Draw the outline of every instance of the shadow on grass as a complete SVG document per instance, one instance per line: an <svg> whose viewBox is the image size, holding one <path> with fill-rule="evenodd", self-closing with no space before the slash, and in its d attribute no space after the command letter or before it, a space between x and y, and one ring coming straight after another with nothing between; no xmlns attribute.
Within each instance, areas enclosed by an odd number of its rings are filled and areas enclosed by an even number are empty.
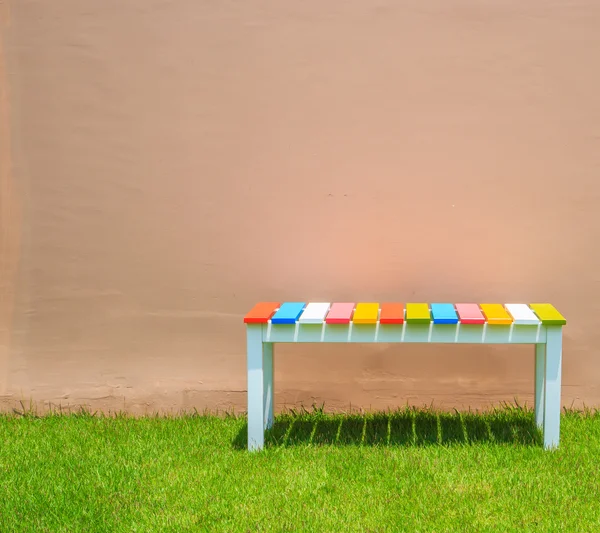
<svg viewBox="0 0 600 533"><path fill-rule="evenodd" d="M541 433L535 426L533 413L521 407L507 408L481 413L448 413L425 409L406 409L394 412L375 413L363 415L353 414L348 415L326 414L321 410L285 413L276 417L273 427L265 432L265 443L267 447L285 447L303 445L319 445L406 446L459 445L483 443L514 444L527 446L542 445ZM232 441L233 448L246 450L247 446L247 422Z"/></svg>

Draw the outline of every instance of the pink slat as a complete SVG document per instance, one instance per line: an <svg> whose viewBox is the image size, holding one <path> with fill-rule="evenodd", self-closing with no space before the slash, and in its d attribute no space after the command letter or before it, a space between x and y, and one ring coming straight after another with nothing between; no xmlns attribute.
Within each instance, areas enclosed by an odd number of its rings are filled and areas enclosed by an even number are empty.
<svg viewBox="0 0 600 533"><path fill-rule="evenodd" d="M457 304L455 305L461 324L485 324L485 318L477 304Z"/></svg>
<svg viewBox="0 0 600 533"><path fill-rule="evenodd" d="M352 316L355 304L353 303L333 303L326 318L326 323L331 324L345 324L349 323Z"/></svg>

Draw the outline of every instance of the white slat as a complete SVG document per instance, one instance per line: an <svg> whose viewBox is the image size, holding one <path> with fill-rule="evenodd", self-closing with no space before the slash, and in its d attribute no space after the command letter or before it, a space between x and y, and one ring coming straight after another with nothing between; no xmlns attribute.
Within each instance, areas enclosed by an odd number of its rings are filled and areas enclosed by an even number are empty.
<svg viewBox="0 0 600 533"><path fill-rule="evenodd" d="M536 325L540 323L539 319L537 317L533 311L525 304L505 304L505 308L512 317L515 324L520 325Z"/></svg>
<svg viewBox="0 0 600 533"><path fill-rule="evenodd" d="M330 307L330 303L318 303L310 302L306 307L299 319L299 323L306 324L319 324L323 323L328 312Z"/></svg>

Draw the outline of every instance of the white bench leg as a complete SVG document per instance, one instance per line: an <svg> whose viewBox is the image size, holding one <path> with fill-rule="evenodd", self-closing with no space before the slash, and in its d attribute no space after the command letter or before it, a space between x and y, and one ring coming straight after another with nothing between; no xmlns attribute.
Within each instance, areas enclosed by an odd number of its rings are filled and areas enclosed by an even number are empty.
<svg viewBox="0 0 600 533"><path fill-rule="evenodd" d="M253 325L248 324L247 329L248 402L248 450L261 450L264 446L264 430L273 426L274 417L274 389L273 376L274 372L273 343L262 343L262 328L261 324Z"/></svg>
<svg viewBox="0 0 600 533"><path fill-rule="evenodd" d="M247 365L248 375L247 379L248 397L248 450L261 450L264 446L265 396L262 330L262 325L247 324Z"/></svg>
<svg viewBox="0 0 600 533"><path fill-rule="evenodd" d="M263 343L262 347L263 353L263 385L264 413L265 417L264 428L267 429L273 427L274 417L274 382L273 378L274 374L274 347L273 343Z"/></svg>
<svg viewBox="0 0 600 533"><path fill-rule="evenodd" d="M544 421L543 432L544 448L549 449L557 448L559 444L560 428L561 394L562 348L562 326L547 326L547 336L545 369L544 373L545 377L544 408Z"/></svg>
<svg viewBox="0 0 600 533"><path fill-rule="evenodd" d="M544 424L544 386L545 370L546 348L546 344L535 344L535 401L534 405L535 411L535 422L538 428L542 429Z"/></svg>

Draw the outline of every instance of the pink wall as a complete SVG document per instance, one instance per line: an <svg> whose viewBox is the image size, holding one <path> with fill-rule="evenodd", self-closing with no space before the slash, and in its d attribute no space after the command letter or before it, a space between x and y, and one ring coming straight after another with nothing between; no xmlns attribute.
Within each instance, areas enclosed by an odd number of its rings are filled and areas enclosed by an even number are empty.
<svg viewBox="0 0 600 533"><path fill-rule="evenodd" d="M600 296L600 2L434 0L321 2L231 1L14 0L0 4L0 186L1 200L0 397L6 408L20 400L108 409L245 408L245 349L242 316L257 300L551 301L566 315L563 402L600 405L600 329L596 325ZM288 346L277 349L277 406L324 401L327 408L382 408L407 403L478 408L500 400L532 401L533 355L531 347L339 346Z"/></svg>

